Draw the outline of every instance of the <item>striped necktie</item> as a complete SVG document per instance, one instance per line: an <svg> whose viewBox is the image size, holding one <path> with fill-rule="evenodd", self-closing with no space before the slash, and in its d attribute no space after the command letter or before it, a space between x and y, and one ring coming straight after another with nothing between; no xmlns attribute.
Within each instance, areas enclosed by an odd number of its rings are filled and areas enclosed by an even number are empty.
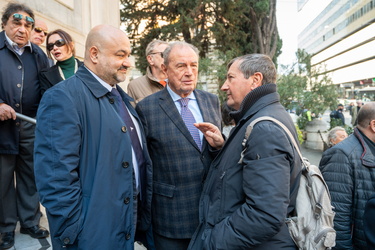
<svg viewBox="0 0 375 250"><path fill-rule="evenodd" d="M201 149L201 142L200 138L199 131L194 125L194 124L196 121L191 111L188 106L189 98L182 98L178 100L180 102L181 106L181 114L182 118L190 133L193 138L199 149Z"/></svg>

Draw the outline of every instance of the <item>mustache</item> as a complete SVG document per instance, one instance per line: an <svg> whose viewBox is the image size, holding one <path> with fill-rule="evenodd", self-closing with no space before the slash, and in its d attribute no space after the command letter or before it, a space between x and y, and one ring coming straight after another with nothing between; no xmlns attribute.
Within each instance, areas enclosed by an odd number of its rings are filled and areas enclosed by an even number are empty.
<svg viewBox="0 0 375 250"><path fill-rule="evenodd" d="M126 70L130 67L122 66L117 70L124 70L125 69Z"/></svg>

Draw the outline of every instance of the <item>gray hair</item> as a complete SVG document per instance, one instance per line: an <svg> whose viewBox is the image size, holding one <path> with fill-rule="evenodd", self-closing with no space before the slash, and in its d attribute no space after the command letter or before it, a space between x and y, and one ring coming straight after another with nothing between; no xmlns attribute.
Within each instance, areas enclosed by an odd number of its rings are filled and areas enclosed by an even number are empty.
<svg viewBox="0 0 375 250"><path fill-rule="evenodd" d="M231 67L234 62L239 61L241 62L238 68L244 75L245 78L247 79L251 76L257 72L261 72L263 76L262 85L270 83L276 83L277 75L276 67L269 56L262 54L249 54L235 58L228 63L227 70Z"/></svg>
<svg viewBox="0 0 375 250"><path fill-rule="evenodd" d="M165 64L167 66L169 62L169 56L171 52L174 47L190 47L196 54L199 60L199 50L194 45L181 41L177 41L179 42L174 42L170 44L169 45L165 50L163 53L164 62L164 66Z"/></svg>
<svg viewBox="0 0 375 250"><path fill-rule="evenodd" d="M168 42L167 42L160 40L154 39L156 40L151 41L147 46L145 52L146 56L147 56L154 52L155 47L162 44L168 45Z"/></svg>
<svg viewBox="0 0 375 250"><path fill-rule="evenodd" d="M347 132L346 131L343 127L337 126L333 128L328 132L327 138L328 146L331 147L335 145L332 142L332 140L336 140L337 138L337 134L335 133L339 131L343 131Z"/></svg>

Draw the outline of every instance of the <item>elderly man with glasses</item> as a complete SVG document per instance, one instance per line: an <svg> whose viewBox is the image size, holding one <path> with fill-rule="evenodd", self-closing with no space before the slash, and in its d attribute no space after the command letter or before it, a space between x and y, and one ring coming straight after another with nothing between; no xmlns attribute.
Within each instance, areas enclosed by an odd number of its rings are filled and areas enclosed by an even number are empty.
<svg viewBox="0 0 375 250"><path fill-rule="evenodd" d="M31 42L39 46L41 46L45 41L48 34L48 29L47 25L44 21L37 19L39 20L35 20L35 25L31 32L30 39Z"/></svg>
<svg viewBox="0 0 375 250"><path fill-rule="evenodd" d="M18 220L21 227L20 232L29 235L34 238L44 238L50 234L46 229L39 226L39 222L41 215L38 195L35 183L33 162L34 136L35 125L22 120L18 119L16 112L31 117L35 117L41 95L38 76L41 69L48 67L47 57L39 47L29 41L31 31L34 27L34 15L31 9L24 5L10 2L6 7L1 19L3 30L0 34L0 159L0 230L1 236L0 249L6 249L14 246L14 232Z"/></svg>
<svg viewBox="0 0 375 250"><path fill-rule="evenodd" d="M127 90L129 95L134 99L134 103L136 104L144 98L164 88L166 84L166 79L167 77L160 67L163 62L163 54L164 50L168 47L168 43L164 41L158 40L154 40L149 43L146 49L146 57L149 65L147 69L146 75L140 77L135 79L130 82Z"/></svg>

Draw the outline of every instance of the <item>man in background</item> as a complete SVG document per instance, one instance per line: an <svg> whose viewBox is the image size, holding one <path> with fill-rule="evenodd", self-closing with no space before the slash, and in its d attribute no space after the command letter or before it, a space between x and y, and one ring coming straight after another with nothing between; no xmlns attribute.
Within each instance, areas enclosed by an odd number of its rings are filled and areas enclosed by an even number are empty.
<svg viewBox="0 0 375 250"><path fill-rule="evenodd" d="M35 118L41 96L38 75L41 70L48 67L47 57L39 47L29 42L30 34L34 26L34 15L32 10L23 4L9 3L4 10L1 20L3 30L0 34L0 230L1 236L0 249L6 249L14 246L14 232L18 220L21 224L20 232L29 235L34 238L43 238L49 235L49 231L39 225L41 215L38 195L34 177L34 163L33 158L35 125L17 118L16 112Z"/></svg>
<svg viewBox="0 0 375 250"><path fill-rule="evenodd" d="M46 37L48 33L48 28L45 22L39 19L37 20L35 20L35 25L31 32L30 38L30 42L31 42L39 46L40 46L43 44L44 44Z"/></svg>
<svg viewBox="0 0 375 250"><path fill-rule="evenodd" d="M368 249L366 242L363 223L363 218L366 201L375 193L374 179L375 181L375 102L370 102L363 106L358 113L358 125L354 128L354 132L347 138L338 144L324 152L320 164L321 171L330 191L333 206L335 207L334 228L336 231L336 249Z"/></svg>
<svg viewBox="0 0 375 250"><path fill-rule="evenodd" d="M157 250L171 249L176 250L186 250L190 240L198 224L198 204L202 189L202 183L214 156L214 151L208 144L201 133L194 127L193 123L207 121L221 128L221 115L219 101L217 96L201 90L196 89L198 78L199 54L197 48L190 44L183 42L175 42L165 49L163 54L164 60L162 68L169 81L166 88L147 97L137 104L136 109L145 128L147 143L154 168L153 169L154 176L152 214L155 246Z"/></svg>
<svg viewBox="0 0 375 250"><path fill-rule="evenodd" d="M356 105L357 103L357 106L353 106L350 112L351 116L352 116L351 123L353 127L357 125L357 119L358 113L361 108L363 103L362 100L357 100Z"/></svg>
<svg viewBox="0 0 375 250"><path fill-rule="evenodd" d="M130 96L134 99L134 104L136 104L140 101L147 96L156 92L164 88L166 84L166 76L161 67L163 60L163 54L164 50L168 47L168 43L160 40L154 40L149 43L146 49L146 55L147 61L149 65L146 71L146 75L137 78L133 80L129 83L127 91Z"/></svg>

